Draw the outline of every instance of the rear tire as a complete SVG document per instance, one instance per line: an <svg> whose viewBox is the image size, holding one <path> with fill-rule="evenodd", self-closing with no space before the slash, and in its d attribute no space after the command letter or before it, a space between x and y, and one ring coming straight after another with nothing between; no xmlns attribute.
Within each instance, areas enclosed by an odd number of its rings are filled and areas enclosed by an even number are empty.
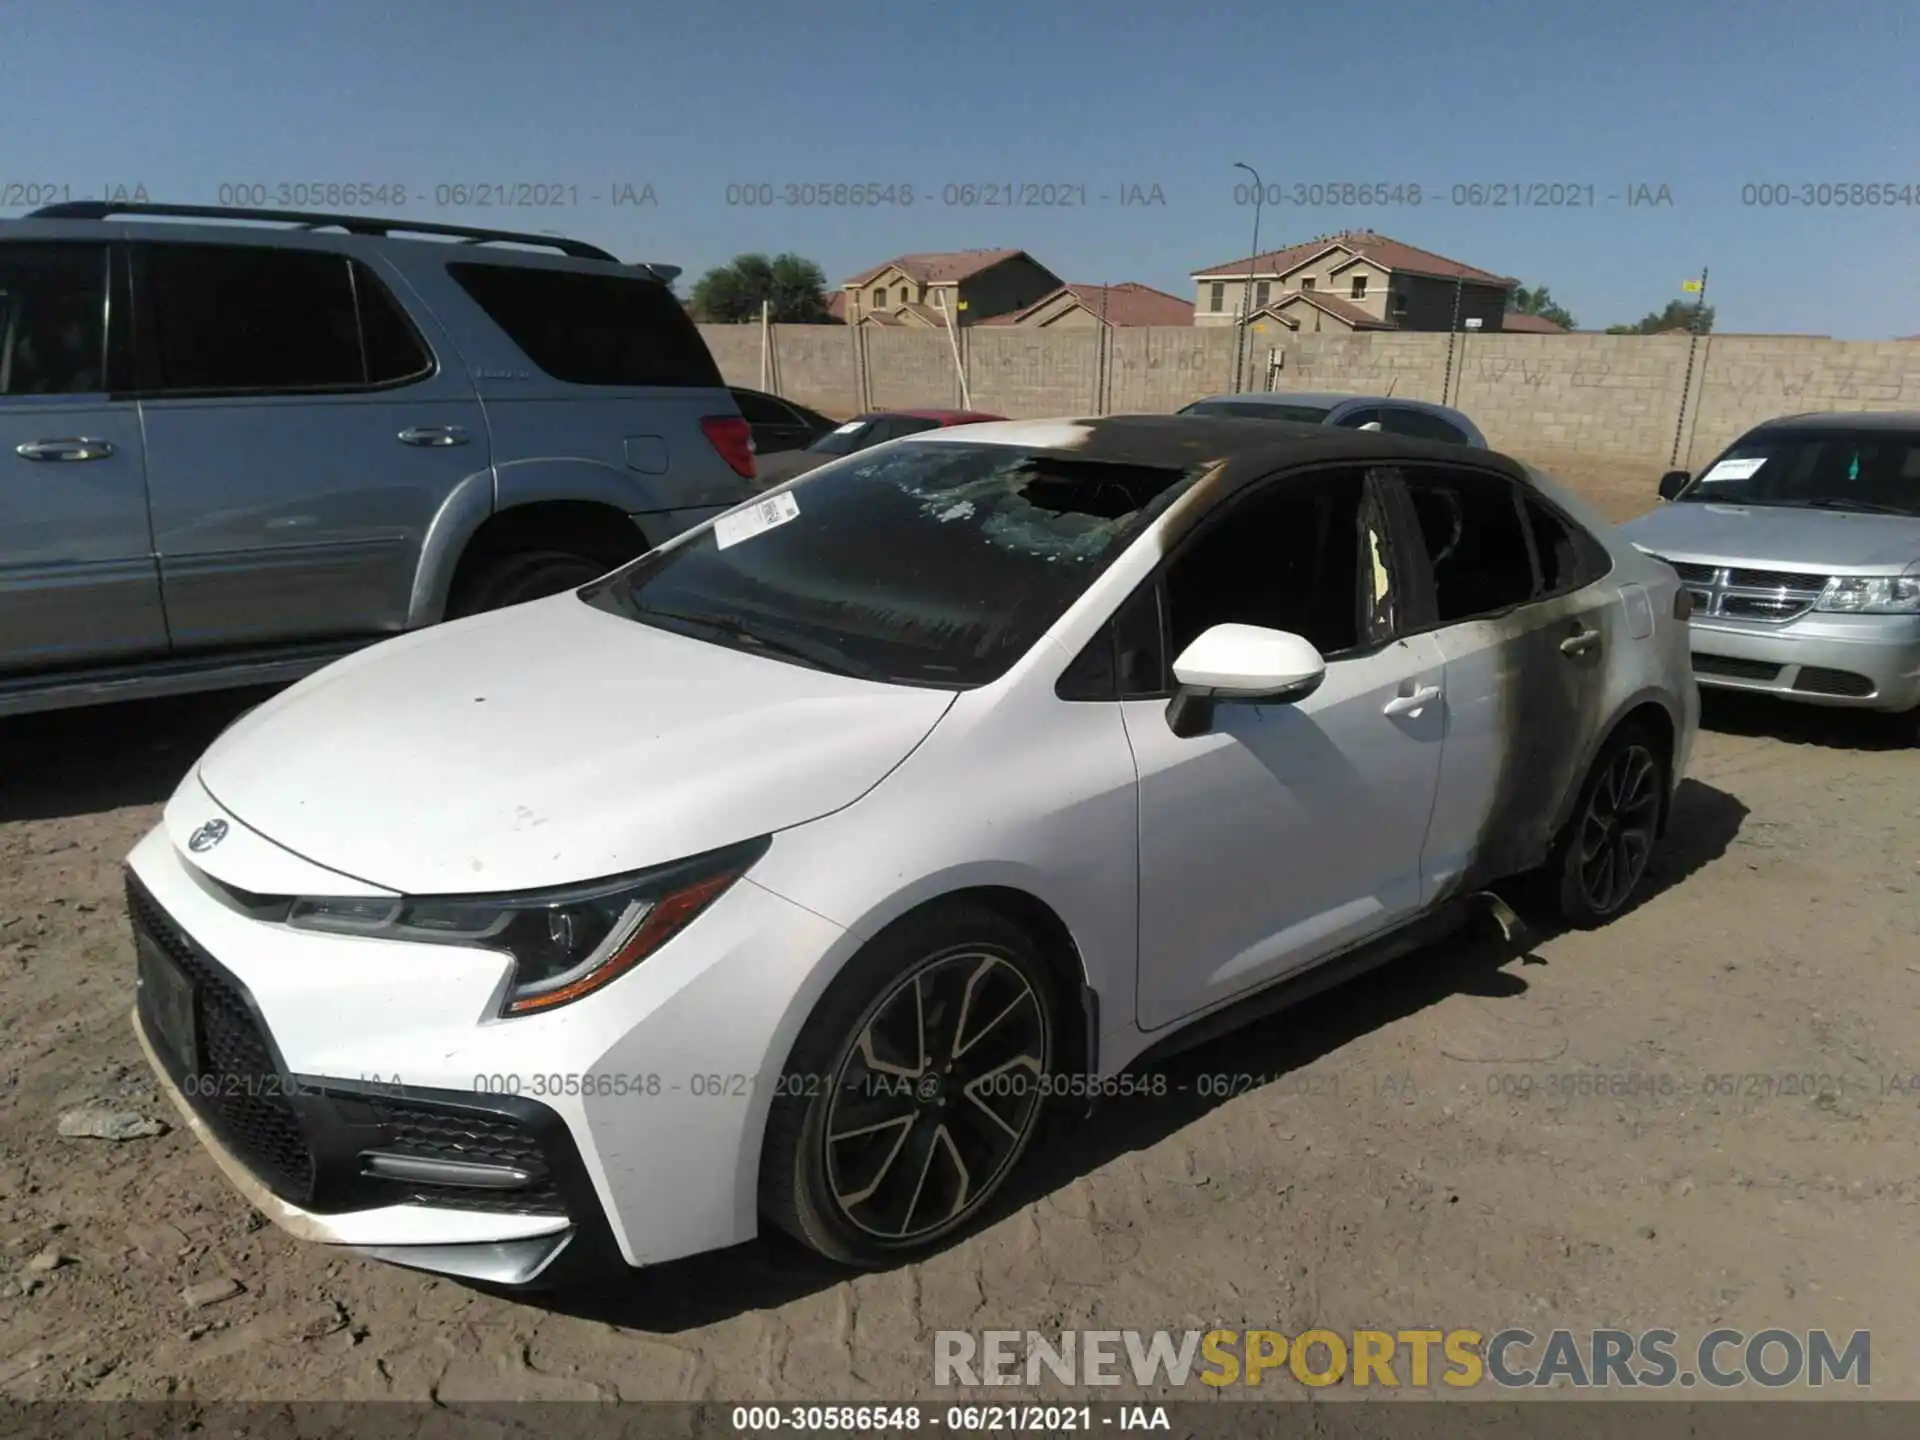
<svg viewBox="0 0 1920 1440"><path fill-rule="evenodd" d="M1046 1088L1062 1054L1056 996L1039 948L1030 936L995 910L968 902L909 918L868 945L829 988L797 1040L771 1111L761 1164L761 1205L768 1220L823 1257L871 1269L921 1257L979 1216L1016 1168L1044 1117Z"/></svg>
<svg viewBox="0 0 1920 1440"><path fill-rule="evenodd" d="M1657 741L1646 728L1634 723L1613 734L1595 759L1572 815L1541 874L1560 920L1571 928L1596 929L1621 913L1645 877L1669 786L1669 766Z"/></svg>
<svg viewBox="0 0 1920 1440"><path fill-rule="evenodd" d="M578 588L614 569L620 564L573 552L539 549L513 552L486 560L460 582L448 605L448 618L458 618L544 598Z"/></svg>

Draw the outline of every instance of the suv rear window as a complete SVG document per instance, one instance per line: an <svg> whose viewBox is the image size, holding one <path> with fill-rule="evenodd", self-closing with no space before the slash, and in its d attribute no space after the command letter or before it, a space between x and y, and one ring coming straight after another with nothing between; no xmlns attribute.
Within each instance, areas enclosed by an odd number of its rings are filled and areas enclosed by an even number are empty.
<svg viewBox="0 0 1920 1440"><path fill-rule="evenodd" d="M552 378L577 385L626 387L645 386L721 387L721 375L695 325L665 284L641 277L505 265L461 262L448 265L449 273L530 360Z"/></svg>

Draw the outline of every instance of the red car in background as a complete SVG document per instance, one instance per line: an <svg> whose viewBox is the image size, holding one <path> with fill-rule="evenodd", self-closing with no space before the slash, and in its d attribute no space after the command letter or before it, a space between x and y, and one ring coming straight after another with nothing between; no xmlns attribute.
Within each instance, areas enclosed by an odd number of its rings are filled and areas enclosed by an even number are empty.
<svg viewBox="0 0 1920 1440"><path fill-rule="evenodd" d="M764 487L779 483L831 461L887 441L930 430L975 423L1004 420L1008 417L986 412L927 408L867 412L828 432L802 450L765 456L758 468L757 478Z"/></svg>

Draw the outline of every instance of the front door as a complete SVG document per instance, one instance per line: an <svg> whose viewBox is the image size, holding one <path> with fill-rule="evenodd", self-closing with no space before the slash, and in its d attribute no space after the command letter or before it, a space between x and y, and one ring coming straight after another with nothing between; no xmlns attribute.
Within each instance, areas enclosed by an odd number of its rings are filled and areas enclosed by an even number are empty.
<svg viewBox="0 0 1920 1440"><path fill-rule="evenodd" d="M1398 580L1376 495L1363 470L1352 467L1273 479L1247 493L1181 546L1160 581L1163 652L1170 659L1212 624L1238 622L1292 631L1315 643L1328 663L1320 689L1295 705L1219 704L1208 733L1183 740L1168 727L1165 696L1122 704L1140 783L1140 1024L1155 1029L1287 975L1410 916L1421 904L1420 859L1440 767L1445 712L1439 643L1430 635L1401 638L1397 632Z"/></svg>
<svg viewBox="0 0 1920 1440"><path fill-rule="evenodd" d="M440 343L441 358L371 265L334 250L289 246L214 246L155 242L135 247L134 291L139 308L140 380L155 542L175 649L236 646L394 632L405 627L423 538L443 501L464 478L489 468L487 430L464 366Z"/></svg>
<svg viewBox="0 0 1920 1440"><path fill-rule="evenodd" d="M109 248L101 243L0 243L0 671L92 664L166 651L167 634L149 528L141 433L136 405L113 397L108 340Z"/></svg>

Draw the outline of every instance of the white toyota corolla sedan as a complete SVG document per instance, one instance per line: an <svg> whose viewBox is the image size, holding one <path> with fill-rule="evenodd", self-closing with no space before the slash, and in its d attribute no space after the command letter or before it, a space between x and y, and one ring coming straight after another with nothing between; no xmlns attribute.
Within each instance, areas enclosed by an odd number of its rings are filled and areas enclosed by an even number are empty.
<svg viewBox="0 0 1920 1440"><path fill-rule="evenodd" d="M1594 925L1621 911L1642 877L1694 739L1697 708L1679 580L1546 479L1497 454L1395 437L1206 416L986 424L889 443L811 473L576 592L395 638L334 664L247 714L213 744L128 861L141 1041L163 1084L234 1186L293 1234L428 1270L514 1287L663 1261L746 1240L769 1222L832 1258L872 1266L923 1253L978 1217L1030 1143L1047 1096L1095 1093L1126 1068L1444 933L1490 883L1525 876L1565 923Z"/></svg>

